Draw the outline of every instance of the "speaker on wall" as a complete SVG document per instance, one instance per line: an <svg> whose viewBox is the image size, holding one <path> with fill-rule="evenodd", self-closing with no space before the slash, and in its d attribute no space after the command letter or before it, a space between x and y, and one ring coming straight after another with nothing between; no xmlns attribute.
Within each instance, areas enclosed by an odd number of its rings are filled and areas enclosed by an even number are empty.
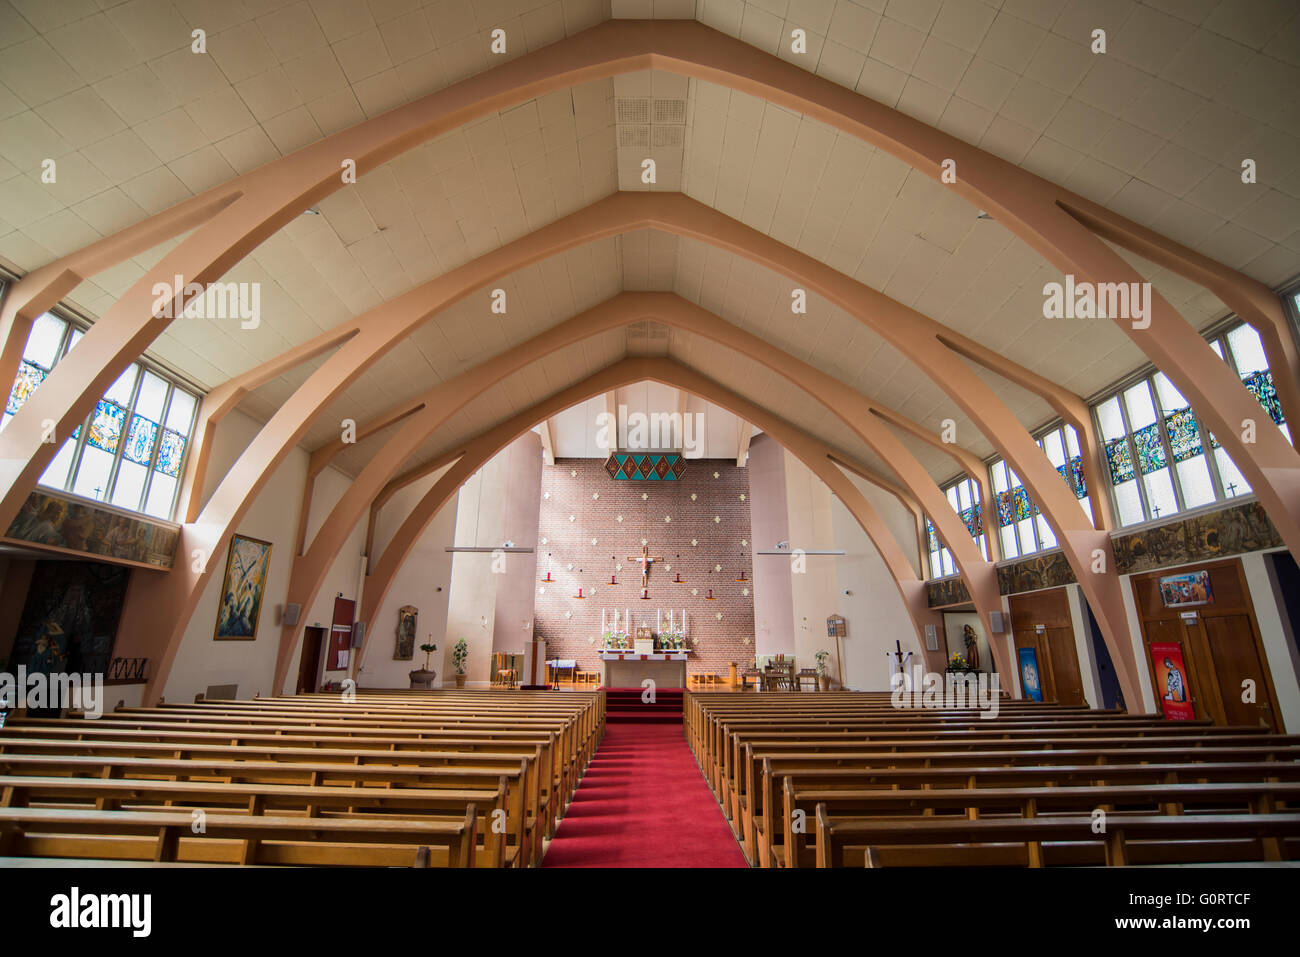
<svg viewBox="0 0 1300 957"><path fill-rule="evenodd" d="M298 623L301 612L301 604L297 603L288 603L283 607L282 618L282 624L290 626L294 626Z"/></svg>
<svg viewBox="0 0 1300 957"><path fill-rule="evenodd" d="M352 648L361 648L365 637L366 625L364 621L355 621L352 627Z"/></svg>
<svg viewBox="0 0 1300 957"><path fill-rule="evenodd" d="M999 611L990 612L990 623L995 634L1002 634L1005 630L1003 617L1003 613Z"/></svg>

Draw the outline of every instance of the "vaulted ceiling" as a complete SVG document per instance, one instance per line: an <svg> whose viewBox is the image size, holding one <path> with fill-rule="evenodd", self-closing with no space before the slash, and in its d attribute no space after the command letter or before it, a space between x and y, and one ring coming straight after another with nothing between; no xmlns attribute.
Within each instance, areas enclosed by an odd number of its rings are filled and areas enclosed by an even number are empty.
<svg viewBox="0 0 1300 957"><path fill-rule="evenodd" d="M613 17L690 17L985 148L1274 286L1294 276L1300 249L1300 145L1294 91L1300 88L1300 3L1227 0L686 0L437 0L171 0L0 0L0 259L19 274L322 137L491 67L490 30L505 28L511 58ZM1140 351L1108 321L1044 322L1041 287L1061 274L1006 228L895 158L809 118L709 83L654 70L583 84L494 114L403 154L294 220L230 271L227 280L261 283L262 325L248 331L227 320L179 319L153 344L151 356L209 389L439 274L621 189L677 190L873 286L1086 397L1144 361ZM671 290L928 426L953 417L966 447L983 456L993 451L940 388L862 323L813 295L806 316L790 314L790 281L731 253L654 230L638 230L571 250L493 284L507 290L508 313L492 314L486 289L442 312L355 382L315 424L303 443L311 449L336 436L340 418L367 419L624 290ZM871 464L885 466L827 409L765 367L697 336L650 324L606 334L540 359L466 406L413 457L416 465L625 355L666 354ZM94 318L179 239L81 283L68 300ZM1212 294L1123 252L1199 328L1227 312ZM264 421L324 359L316 359L255 390L241 408ZM1041 398L982 372L1027 427L1052 417ZM908 436L904 440L936 479L957 471L948 456ZM334 460L355 474L385 432ZM1261 181L1253 191L1240 188L1241 158L1256 159ZM1095 29L1107 30L1108 53L1096 55L1087 46ZM190 52L193 29L207 30L208 55ZM57 183L41 183L41 160L56 159ZM790 52L793 29L807 31L808 53ZM657 160L657 182L641 183L642 159Z"/></svg>

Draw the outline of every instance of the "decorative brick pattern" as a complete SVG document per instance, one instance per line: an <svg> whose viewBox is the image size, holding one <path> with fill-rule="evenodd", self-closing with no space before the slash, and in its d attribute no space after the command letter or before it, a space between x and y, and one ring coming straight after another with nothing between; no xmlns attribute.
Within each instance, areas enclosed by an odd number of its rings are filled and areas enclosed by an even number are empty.
<svg viewBox="0 0 1300 957"><path fill-rule="evenodd" d="M535 582L535 634L548 640L547 657L576 659L581 668L598 671L602 609L631 609L633 621L654 627L656 608L663 611L665 627L669 608L688 615L689 674L711 672L724 676L733 660L743 669L754 660L753 568L748 471L730 460L691 459L679 481L613 481L597 459L562 459L542 471L536 578L543 579L549 570L553 583ZM648 542L650 557L663 556L650 567L648 600L640 599L640 557L643 538ZM684 584L670 583L679 573ZM618 584L610 584L611 573L616 573ZM581 586L584 599L574 597ZM716 599L706 599L710 587Z"/></svg>

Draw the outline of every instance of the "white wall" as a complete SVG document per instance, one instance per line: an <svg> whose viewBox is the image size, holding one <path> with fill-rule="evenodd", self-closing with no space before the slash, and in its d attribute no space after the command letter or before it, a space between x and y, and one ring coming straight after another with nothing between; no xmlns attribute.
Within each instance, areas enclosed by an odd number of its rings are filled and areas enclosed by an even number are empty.
<svg viewBox="0 0 1300 957"><path fill-rule="evenodd" d="M895 640L901 641L904 652L915 646L913 625L895 583L877 549L850 512L838 498L832 497L831 514L834 527L834 546L847 554L837 559L838 612L846 618L847 637L839 641L844 657L844 685L852 690L889 691L889 655L896 651ZM887 493L884 499L871 502L888 522L890 509L905 511Z"/></svg>
<svg viewBox="0 0 1300 957"><path fill-rule="evenodd" d="M358 584L361 570L367 518L363 517L354 527L336 558L310 607L304 609L302 621L309 625L326 628L326 641L324 647L328 649L328 631L333 618L333 609L336 596L359 601ZM307 535L303 548L309 548L317 531L351 484L351 479L336 470L327 468L317 478L309 511ZM319 683L341 680L347 676L347 670L327 671L328 654L322 650L317 678ZM286 693L295 690L302 649L301 640L288 673ZM365 641L370 641L373 637L368 629ZM354 614L361 615L360 609L356 608Z"/></svg>
<svg viewBox="0 0 1300 957"><path fill-rule="evenodd" d="M838 612L837 563L841 560L833 556L807 555L805 572L791 574L794 650L797 668L815 667L815 653L823 649L832 653L827 663L829 673L839 682L841 678L835 656L834 642L826 635L826 617ZM794 456L785 452L786 486L789 515L790 549L833 549L835 545L835 528L832 513L832 496L828 487Z"/></svg>
<svg viewBox="0 0 1300 957"><path fill-rule="evenodd" d="M1290 632L1289 622L1285 619L1285 607L1276 577L1272 572L1264 553L1258 552L1242 556L1243 569L1249 590L1275 691L1280 718L1285 732L1294 733L1300 729L1300 654Z"/></svg>
<svg viewBox="0 0 1300 957"><path fill-rule="evenodd" d="M756 655L793 654L793 612L789 560L780 556L760 556L757 551L774 549L777 543L790 540L784 449L767 435L758 435L752 439L748 461L750 494L752 547L754 551L753 576L755 651Z"/></svg>
<svg viewBox="0 0 1300 957"><path fill-rule="evenodd" d="M228 551L209 559L216 564L182 640L162 695L168 700L188 701L211 685L236 684L239 695L270 694L281 629L276 624L276 608L285 602L308 463L307 452L295 448L271 477L235 530L240 534L272 543L270 566L255 641L214 641L213 634ZM256 421L236 411L225 418L216 432L203 497L205 501L261 427ZM337 590L352 598L359 569L359 548L353 547L356 531L347 548L340 554L306 620L310 623L323 605L328 609ZM330 468L317 479L317 495L338 497L351 479ZM297 677L296 655L287 678L290 692ZM328 624L328 610L322 616Z"/></svg>
<svg viewBox="0 0 1300 957"><path fill-rule="evenodd" d="M430 641L439 649L429 659L440 680L448 670L444 661L450 650L446 638L447 616L453 554L444 549L454 541L458 497L453 495L430 523L396 573L386 596L373 618L367 640L374 643L368 651L357 684L362 687L400 688L409 687L409 671L423 667L425 655L418 647ZM398 492L380 512L374 546L376 562L392 534L415 505L443 474L439 472ZM410 605L418 609L414 659L407 661L393 659L399 607Z"/></svg>

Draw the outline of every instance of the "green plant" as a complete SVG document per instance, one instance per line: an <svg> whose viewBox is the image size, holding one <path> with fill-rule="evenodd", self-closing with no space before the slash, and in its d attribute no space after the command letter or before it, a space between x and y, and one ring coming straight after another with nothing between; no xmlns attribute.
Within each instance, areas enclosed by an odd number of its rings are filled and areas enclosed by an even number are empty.
<svg viewBox="0 0 1300 957"><path fill-rule="evenodd" d="M827 666L826 662L830 653L825 650L820 650L815 655L817 672L819 676L825 676L827 672Z"/></svg>
<svg viewBox="0 0 1300 957"><path fill-rule="evenodd" d="M465 666L469 653L468 645L465 639L461 637L453 648L452 659L459 675L465 674Z"/></svg>
<svg viewBox="0 0 1300 957"><path fill-rule="evenodd" d="M430 670L430 664L429 657L431 653L437 650L436 645L432 643L426 643L419 646L421 651L425 652L426 658L424 665L424 670L426 671Z"/></svg>

